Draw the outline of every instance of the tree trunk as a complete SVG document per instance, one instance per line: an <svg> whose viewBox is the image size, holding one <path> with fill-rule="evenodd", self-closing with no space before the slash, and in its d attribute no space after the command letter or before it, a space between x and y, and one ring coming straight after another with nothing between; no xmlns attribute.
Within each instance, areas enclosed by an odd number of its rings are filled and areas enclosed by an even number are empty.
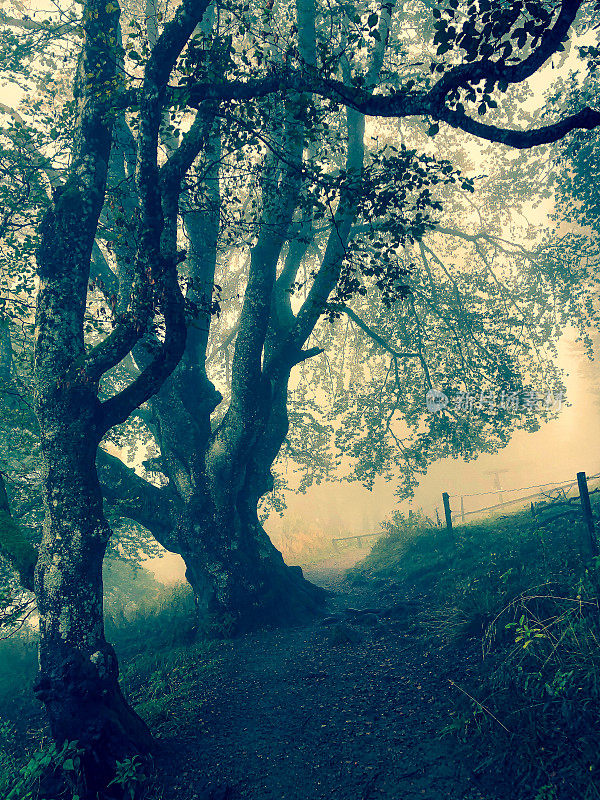
<svg viewBox="0 0 600 800"><path fill-rule="evenodd" d="M39 677L34 691L47 708L53 738L58 745L75 741L82 752L80 796L86 800L123 796L118 787L110 787L117 762L148 750L152 739L143 721L127 706L119 686L117 658L104 636L102 562L111 531L103 513L101 492L95 466L96 449L104 433L114 424L98 397L98 384L103 371L111 366L108 349L122 332L118 326L102 344L105 366L101 369L84 347L84 322L91 254L105 191L107 165L111 148L112 122L97 88L114 78L114 54L111 49L119 19L119 6L88 0L79 70L85 81L75 91L79 110L70 172L65 184L57 189L39 227L39 243L36 256L39 285L36 307L34 374L34 406L40 429L44 493L45 518L35 575L35 588L40 625ZM51 786L53 777L49 772L43 796L58 798L61 786Z"/></svg>
<svg viewBox="0 0 600 800"><path fill-rule="evenodd" d="M186 577L194 592L201 626L229 632L239 632L266 625L287 625L306 621L322 613L326 592L305 580L300 567L288 567L257 519L257 503L261 496L272 488L271 464L287 432L286 391L282 389L272 412L268 428L248 449L246 459L226 460L225 470L214 475L210 449L211 435L207 422L211 411L218 400L210 383L205 378L204 390L193 393L194 407L188 409L181 399L191 394L189 381L178 371L150 402L153 412L152 425L161 444L161 466L170 483L161 490L138 476L118 459L100 450L98 461L105 499L117 512L144 525L167 550L180 554L186 566ZM267 437L272 445L266 448Z"/></svg>
<svg viewBox="0 0 600 800"><path fill-rule="evenodd" d="M59 745L65 741L76 741L83 750L83 772L88 798L96 798L97 792L104 791L114 776L116 762L149 750L152 738L145 724L126 704L119 685L116 654L104 636L102 566L110 531L102 509L102 497L94 463L97 444L97 415L99 404L93 389L69 386L49 395L38 393L37 409L41 424L46 513L43 537L36 569L36 593L40 618L40 674L34 691L47 708L53 737Z"/></svg>
<svg viewBox="0 0 600 800"><path fill-rule="evenodd" d="M103 480L108 481L119 473L118 484L105 483L104 496L119 509L120 513L144 525L166 549L181 556L186 566L186 577L194 592L201 626L238 632L264 626L297 624L312 619L322 613L327 593L304 578L300 567L286 565L281 554L273 545L258 519L255 499L241 493L235 506L221 506L221 513L217 512L218 497L213 496L205 482L201 489L196 485L192 494L185 498L168 487L164 499L158 518L161 524L155 524L149 509L156 508L155 497L149 498L148 506L141 501L141 493L136 494L130 506L127 497L127 486L135 491L144 481L123 465L116 466L114 458L110 472L103 470ZM168 514L172 524L166 526L164 520Z"/></svg>
<svg viewBox="0 0 600 800"><path fill-rule="evenodd" d="M218 520L214 526L198 530L192 540L194 547L181 554L186 564L186 576L194 591L198 605L200 622L214 632L236 633L267 626L286 626L307 622L322 614L327 592L306 580L300 567L286 565L280 552L274 547L259 521L256 512L256 504L241 496L233 515L228 508L226 514L233 526L222 527Z"/></svg>

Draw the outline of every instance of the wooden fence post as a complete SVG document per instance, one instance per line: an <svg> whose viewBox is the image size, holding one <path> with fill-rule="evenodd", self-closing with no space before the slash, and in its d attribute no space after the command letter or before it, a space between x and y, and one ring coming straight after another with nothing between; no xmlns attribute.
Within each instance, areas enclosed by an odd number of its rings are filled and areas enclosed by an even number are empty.
<svg viewBox="0 0 600 800"><path fill-rule="evenodd" d="M447 531L452 534L452 526L451 511L449 501L449 495L446 491L442 495L443 504L444 508L446 524Z"/></svg>
<svg viewBox="0 0 600 800"><path fill-rule="evenodd" d="M464 500L464 496L461 496L461 519L463 526L465 523L465 517Z"/></svg>
<svg viewBox="0 0 600 800"><path fill-rule="evenodd" d="M589 537L589 546L591 554L594 557L599 554L591 505L590 500L586 475L584 471L577 473L577 479L584 521L586 525Z"/></svg>

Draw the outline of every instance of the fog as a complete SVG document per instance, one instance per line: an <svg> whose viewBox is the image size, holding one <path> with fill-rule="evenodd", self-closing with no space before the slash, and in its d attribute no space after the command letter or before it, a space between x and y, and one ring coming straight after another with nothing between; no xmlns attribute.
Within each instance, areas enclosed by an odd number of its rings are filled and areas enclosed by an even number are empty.
<svg viewBox="0 0 600 800"><path fill-rule="evenodd" d="M600 472L600 392L597 379L597 362L588 358L574 331L567 331L559 343L559 365L564 370L565 400L557 418L541 425L537 432L516 431L506 448L492 454L484 454L473 460L447 458L431 464L411 500L400 501L394 496L394 483L376 479L372 492L357 482L333 481L312 487L304 494L286 493L287 507L282 516L271 512L264 527L287 558L300 563L310 563L317 548L327 549L332 538L377 532L382 521L396 510L421 509L435 521L437 511L443 517L441 497L442 491L457 496L488 492L494 493L482 497L464 498L465 512L497 503L498 479L503 490L547 483L571 481L582 470L591 476ZM162 582L184 581L184 566L180 556L166 552L162 558L147 560L146 565ZM457 498L452 504L454 512L460 506Z"/></svg>
<svg viewBox="0 0 600 800"><path fill-rule="evenodd" d="M421 508L430 516L435 516L435 507L441 508L441 494L445 491L452 495L463 495L495 489L494 473L499 473L502 488L509 489L528 485L571 480L581 470L594 475L600 468L600 393L597 387L597 364L588 358L572 331L562 338L559 348L559 364L565 372L566 400L557 419L543 424L537 432L517 431L505 448L494 454L486 454L467 462L461 459L446 458L431 465L416 490L413 500L400 502L394 497L393 485L379 479L371 492L356 483L334 482L311 488L304 497L296 495L288 497L288 509L291 514L301 514L306 521L329 520L334 524L339 520L344 531L359 533L371 531L365 525L375 525L395 509ZM276 527L273 515L269 521Z"/></svg>

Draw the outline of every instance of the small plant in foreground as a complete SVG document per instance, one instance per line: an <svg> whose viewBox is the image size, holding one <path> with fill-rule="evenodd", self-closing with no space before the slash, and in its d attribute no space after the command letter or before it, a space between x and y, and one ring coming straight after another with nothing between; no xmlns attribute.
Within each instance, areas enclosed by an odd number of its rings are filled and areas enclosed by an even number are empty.
<svg viewBox="0 0 600 800"><path fill-rule="evenodd" d="M27 764L20 769L16 780L5 800L54 800L68 800L80 800L85 794L85 785L81 767L81 759L83 752L78 746L77 742L70 742L66 741L60 749L53 743L33 754ZM62 788L53 790L53 797L46 797L44 793L40 794L40 787L43 781L50 773L54 779L54 784ZM59 796L55 796L57 792L61 792Z"/></svg>
<svg viewBox="0 0 600 800"><path fill-rule="evenodd" d="M140 791L147 781L147 776L144 771L144 765L143 760L136 755L131 758L126 759L122 761L117 761L115 778L110 782L109 786L117 785L121 787L124 797L128 800L135 800L135 798L140 796Z"/></svg>

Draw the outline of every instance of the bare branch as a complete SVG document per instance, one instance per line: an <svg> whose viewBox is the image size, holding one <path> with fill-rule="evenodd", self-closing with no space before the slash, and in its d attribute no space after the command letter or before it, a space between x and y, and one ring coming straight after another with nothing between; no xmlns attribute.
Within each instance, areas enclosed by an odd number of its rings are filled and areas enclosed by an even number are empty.
<svg viewBox="0 0 600 800"><path fill-rule="evenodd" d="M77 23L63 23L56 25L46 22L38 22L26 16L22 18L15 18L8 15L3 11L0 11L0 24L21 29L21 30L42 32L58 36L68 33L73 33L74 31L81 30L81 26Z"/></svg>
<svg viewBox="0 0 600 800"><path fill-rule="evenodd" d="M324 352L324 348L320 347L313 347L306 350L301 350L299 354L296 357L295 361L295 365L297 365Z"/></svg>
<svg viewBox="0 0 600 800"><path fill-rule="evenodd" d="M395 358L419 358L419 352L404 352L395 350L383 337L378 334L369 326L351 309L344 305L340 304L328 303L327 308L346 315L374 341L387 352Z"/></svg>
<svg viewBox="0 0 600 800"><path fill-rule="evenodd" d="M467 116L464 112L444 108L430 113L432 117L464 131L491 142L499 143L520 149L529 148L558 141L575 129L590 130L600 126L600 112L587 107L577 113L567 117L556 123L530 130L522 131L508 129L484 123Z"/></svg>
<svg viewBox="0 0 600 800"><path fill-rule="evenodd" d="M148 529L164 542L172 531L172 525L169 513L168 488L159 488L136 474L134 469L127 466L118 458L110 454L101 447L97 451L96 463L99 477L102 483L105 501L120 515L132 519Z"/></svg>

